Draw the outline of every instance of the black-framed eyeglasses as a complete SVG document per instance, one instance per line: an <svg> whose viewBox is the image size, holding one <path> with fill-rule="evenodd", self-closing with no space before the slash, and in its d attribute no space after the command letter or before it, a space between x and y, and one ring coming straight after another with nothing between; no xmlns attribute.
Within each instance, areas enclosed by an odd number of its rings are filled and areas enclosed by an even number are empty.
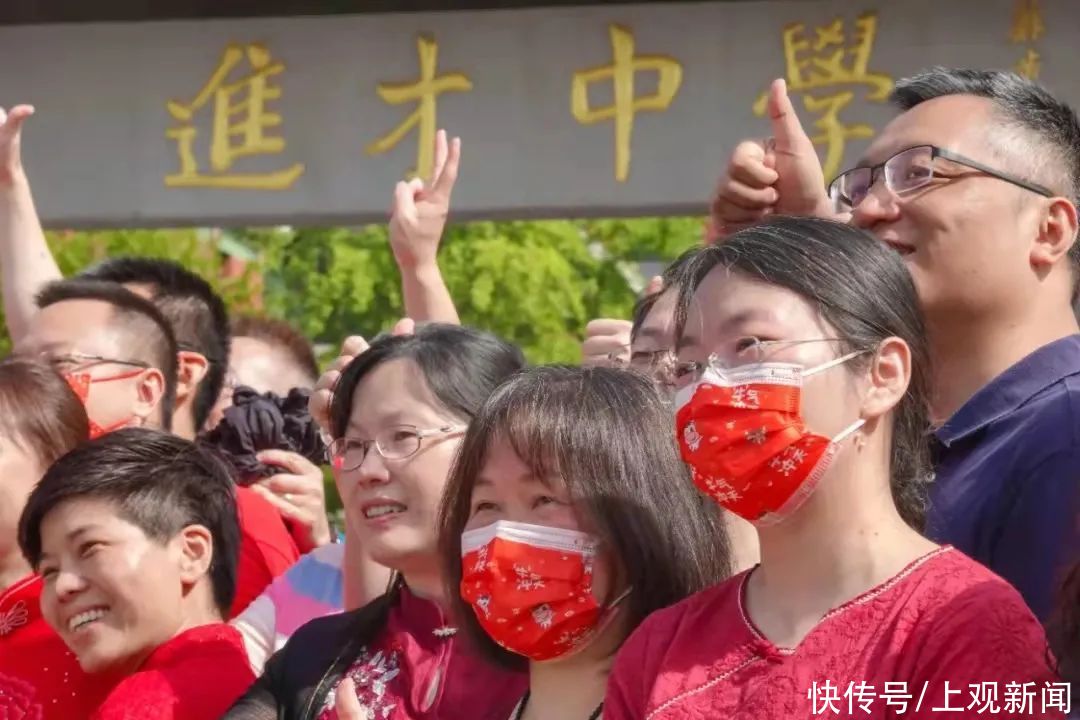
<svg viewBox="0 0 1080 720"><path fill-rule="evenodd" d="M928 185L934 178L935 161L939 158L964 166L1046 197L1052 197L1056 194L1047 188L994 168L952 151L932 145L919 145L898 152L882 163L871 167L856 167L843 172L830 183L828 191L835 212L848 212L863 202L880 178L884 178L886 187L898 196Z"/></svg>
<svg viewBox="0 0 1080 720"><path fill-rule="evenodd" d="M111 364L144 369L152 367L147 363L140 361L126 360L97 355L74 352L59 354L45 352L40 354L40 359L59 371L70 371L83 366L99 364Z"/></svg>
<svg viewBox="0 0 1080 720"><path fill-rule="evenodd" d="M373 441L347 437L334 439L329 446L330 457L338 470L353 470L361 465L373 446L384 459L401 460L410 457L420 449L422 439L464 431L467 426L450 424L435 428L423 429L408 425L400 425L386 428L377 433Z"/></svg>

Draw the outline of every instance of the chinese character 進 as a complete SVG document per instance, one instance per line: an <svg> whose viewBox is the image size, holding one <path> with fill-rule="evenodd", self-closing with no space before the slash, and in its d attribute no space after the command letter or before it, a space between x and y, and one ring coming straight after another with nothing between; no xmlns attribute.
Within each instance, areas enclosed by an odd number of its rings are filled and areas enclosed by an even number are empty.
<svg viewBox="0 0 1080 720"><path fill-rule="evenodd" d="M365 147L368 154L381 154L393 148L416 126L418 133L418 146L416 167L409 174L426 177L431 173L433 162L433 151L436 128L436 97L445 92L467 92L472 90L473 84L465 74L458 72L436 76L438 46L435 40L421 36L416 39L421 77L413 83L378 83L376 92L384 102L394 105L415 101L418 107L395 128Z"/></svg>
<svg viewBox="0 0 1080 720"><path fill-rule="evenodd" d="M854 713L854 707L858 706L865 714L870 714L873 701L877 696L873 686L863 681L857 684L852 682L849 685L843 696L848 700L848 714Z"/></svg>
<svg viewBox="0 0 1080 720"><path fill-rule="evenodd" d="M839 704L840 700L839 687L826 680L820 687L815 680L807 694L808 699L812 702L812 715L820 715L830 711L834 714L840 715Z"/></svg>
<svg viewBox="0 0 1080 720"><path fill-rule="evenodd" d="M614 119L615 129L615 177L618 182L625 182L629 175L631 155L631 140L634 118L637 112L667 110L677 94L682 82L682 67L676 59L659 55L635 56L635 41L631 31L615 25L609 27L612 50L612 64L578 71L573 74L571 97L571 113L579 123L586 125ZM590 108L588 92L591 83L611 80L614 100L610 106L599 108ZM657 75L657 89L654 95L635 96L636 74L643 71L655 71Z"/></svg>
<svg viewBox="0 0 1080 720"><path fill-rule="evenodd" d="M1010 41L1014 44L1034 44L1040 39L1045 31L1045 26L1038 0L1016 0L1010 32ZM1030 79L1037 79L1041 69L1041 57L1036 48L1028 46L1024 55L1017 63L1015 67L1016 72Z"/></svg>
<svg viewBox="0 0 1080 720"><path fill-rule="evenodd" d="M1000 708L997 704L998 690L997 682L969 683L969 691L972 701L967 710L975 709L978 714L988 713L996 715L1000 713Z"/></svg>
<svg viewBox="0 0 1080 720"><path fill-rule="evenodd" d="M1054 710L1061 710L1067 715L1071 712L1071 683L1065 682L1060 682L1056 683L1046 682L1045 686L1042 690L1042 708L1044 713Z"/></svg>
<svg viewBox="0 0 1080 720"><path fill-rule="evenodd" d="M1021 684L1014 682L1008 682L1004 690L1004 712L1010 714L1033 714L1035 697L1035 682Z"/></svg>
<svg viewBox="0 0 1080 720"><path fill-rule="evenodd" d="M831 179L837 172L843 159L848 139L865 139L873 136L874 129L866 124L845 125L838 115L855 99L855 93L846 87L861 85L868 89L867 100L884 103L895 85L888 74L870 71L869 64L877 34L877 13L867 13L855 19L853 40L847 37L844 30L844 20L839 18L828 24L813 28L814 37L808 38L805 23L797 23L784 28L783 35L786 81L793 92L808 93L812 91L834 90L830 94L803 95L804 107L817 118L813 125L819 131L811 137L814 144L826 147L823 167L826 179ZM753 107L756 116L764 116L767 108L768 92L759 96Z"/></svg>
<svg viewBox="0 0 1080 720"><path fill-rule="evenodd" d="M200 187L281 190L289 188L304 171L304 165L299 163L278 171L262 173L228 173L237 158L265 154L279 154L285 150L285 140L280 137L267 137L266 131L281 124L281 115L266 110L267 103L281 97L281 88L270 84L271 78L282 73L286 67L279 61L273 61L267 48L259 44L238 45L230 44L226 49L218 66L209 80L189 104L169 100L166 105L169 114L183 125L167 130L166 137L177 141L180 171L165 177L165 185L169 187ZM192 121L195 113L212 100L213 110L209 174L200 173L193 146L197 131ZM230 75L245 58L251 67L251 72L229 83Z"/></svg>
<svg viewBox="0 0 1080 720"><path fill-rule="evenodd" d="M954 707L950 706L950 695L959 695L963 692L960 689L950 690L949 685L949 680L944 680L944 688L945 702L944 707L933 707L931 711L935 713L942 712L962 712L966 709L962 706Z"/></svg>

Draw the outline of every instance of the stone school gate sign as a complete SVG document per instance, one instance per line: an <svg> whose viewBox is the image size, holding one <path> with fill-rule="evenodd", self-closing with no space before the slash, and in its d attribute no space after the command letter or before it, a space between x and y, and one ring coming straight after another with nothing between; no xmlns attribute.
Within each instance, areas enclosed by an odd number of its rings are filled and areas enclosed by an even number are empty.
<svg viewBox="0 0 1080 720"><path fill-rule="evenodd" d="M895 79L932 65L1014 68L1040 79L1074 103L1080 103L1080 77L1073 71L1080 26L1080 3L1070 0L790 0L780 1L675 3L487 11L122 23L27 25L0 28L0 104L30 102L39 108L25 132L26 161L44 219L52 226L133 226L210 224L343 223L385 219L394 181L431 165L432 136L440 126L463 138L462 180L454 200L458 217L520 217L701 212L732 145L743 137L767 134L763 94L773 77L784 77L830 175L853 160L892 113L886 101Z"/></svg>

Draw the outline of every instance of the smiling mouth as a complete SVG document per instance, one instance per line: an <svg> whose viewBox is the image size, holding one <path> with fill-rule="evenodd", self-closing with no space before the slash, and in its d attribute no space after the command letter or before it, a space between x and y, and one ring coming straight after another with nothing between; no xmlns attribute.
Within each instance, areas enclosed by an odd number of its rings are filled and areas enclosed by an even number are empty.
<svg viewBox="0 0 1080 720"><path fill-rule="evenodd" d="M68 630L73 633L78 631L104 618L108 611L108 608L102 607L98 607L80 613L72 617L68 622Z"/></svg>
<svg viewBox="0 0 1080 720"><path fill-rule="evenodd" d="M363 509L363 514L366 519L375 519L401 513L406 509L405 506L399 503L388 502L369 506Z"/></svg>

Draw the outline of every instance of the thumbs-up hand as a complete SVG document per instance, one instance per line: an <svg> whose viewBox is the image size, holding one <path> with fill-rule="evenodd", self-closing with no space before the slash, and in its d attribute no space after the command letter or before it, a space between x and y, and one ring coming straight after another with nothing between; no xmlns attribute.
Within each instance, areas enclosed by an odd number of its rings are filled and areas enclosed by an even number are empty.
<svg viewBox="0 0 1080 720"><path fill-rule="evenodd" d="M782 79L774 81L770 89L767 108L773 136L767 141L744 141L735 148L725 175L721 180L712 206L714 224L722 236L761 220L771 214L805 215L833 217L832 207L827 195L822 167L812 142L802 126L787 93L786 83Z"/></svg>

